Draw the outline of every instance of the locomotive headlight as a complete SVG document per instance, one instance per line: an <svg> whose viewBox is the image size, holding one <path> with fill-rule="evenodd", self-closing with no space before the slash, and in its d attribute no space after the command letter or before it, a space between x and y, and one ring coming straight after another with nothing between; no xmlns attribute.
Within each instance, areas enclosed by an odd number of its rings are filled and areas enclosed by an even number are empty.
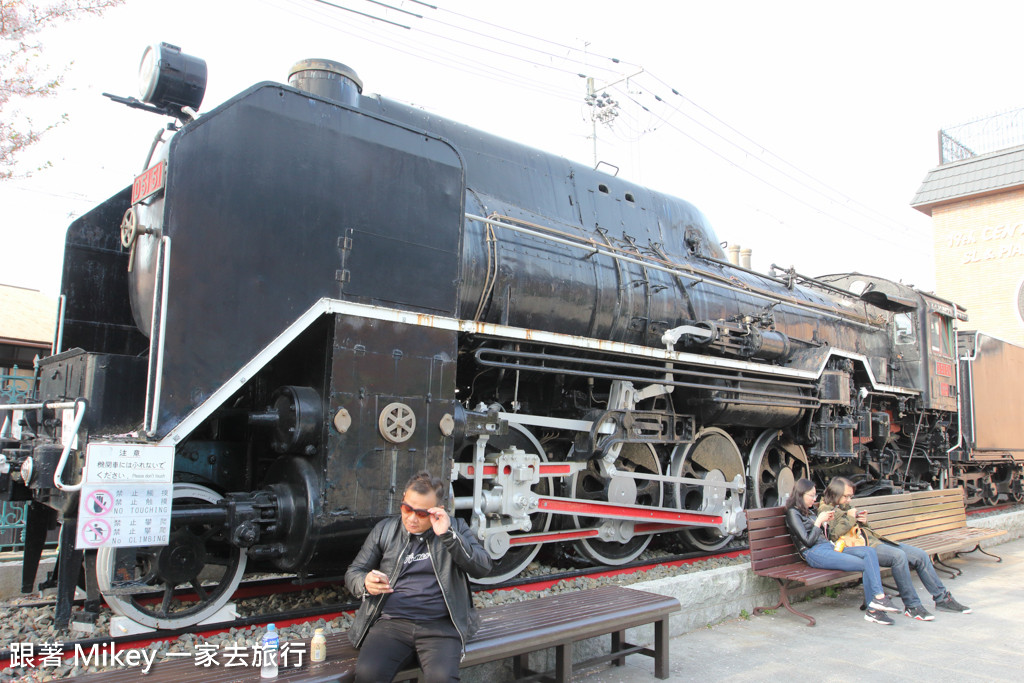
<svg viewBox="0 0 1024 683"><path fill-rule="evenodd" d="M140 63L139 74L139 91L141 100L174 113L179 112L186 107L197 110L203 99L207 82L207 66L205 60L182 53L179 47L165 43L147 47Z"/></svg>
<svg viewBox="0 0 1024 683"><path fill-rule="evenodd" d="M34 466L33 458L29 457L24 460L20 469L21 478L24 485L29 485L32 477Z"/></svg>

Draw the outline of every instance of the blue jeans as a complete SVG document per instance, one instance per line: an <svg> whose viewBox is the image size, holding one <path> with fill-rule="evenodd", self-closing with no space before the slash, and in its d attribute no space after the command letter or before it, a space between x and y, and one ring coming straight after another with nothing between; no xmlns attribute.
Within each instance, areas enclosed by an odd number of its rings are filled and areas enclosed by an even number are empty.
<svg viewBox="0 0 1024 683"><path fill-rule="evenodd" d="M910 569L916 570L924 586L936 601L941 600L945 595L947 590L939 578L927 552L916 547L902 543L895 546L881 542L875 549L880 567L891 567L902 600L906 608L922 605L912 581Z"/></svg>
<svg viewBox="0 0 1024 683"><path fill-rule="evenodd" d="M804 551L803 556L808 565L815 568L857 572L861 572L863 577L863 586L866 606L873 598L884 593L879 571L878 558L874 549L866 546L862 547L848 548L842 553L836 552L832 544L825 540Z"/></svg>

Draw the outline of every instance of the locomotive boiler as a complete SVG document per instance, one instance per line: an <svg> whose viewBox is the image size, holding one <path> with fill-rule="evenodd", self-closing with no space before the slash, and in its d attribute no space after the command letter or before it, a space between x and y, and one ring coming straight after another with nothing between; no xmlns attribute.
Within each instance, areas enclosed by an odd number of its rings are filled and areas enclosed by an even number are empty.
<svg viewBox="0 0 1024 683"><path fill-rule="evenodd" d="M743 507L779 504L799 477L852 472L865 492L951 484L950 454L959 452L955 304L881 278L846 273L813 280L791 270L764 274L730 264L704 215L684 201L379 96L367 96L355 71L337 62L309 59L293 66L288 84L261 82L199 116L206 64L164 43L146 51L143 100L113 98L176 119L156 137L135 182L77 220L68 228L55 354L39 362L39 397L33 405L7 406L0 483L10 498L29 501L24 590L31 590L44 534L59 523L58 622L66 623L80 566L90 601L102 594L115 610L150 627L181 627L207 619L224 605L247 570L268 569L309 577L338 576L373 522L396 511L406 478L424 468L451 480L447 505L469 520L494 562L493 583L519 574L546 544L559 543L594 563L622 564L638 557L657 535L672 535L699 549L720 549L744 531ZM80 549L74 545L84 467L109 447L173 450L173 509L166 543Z"/></svg>

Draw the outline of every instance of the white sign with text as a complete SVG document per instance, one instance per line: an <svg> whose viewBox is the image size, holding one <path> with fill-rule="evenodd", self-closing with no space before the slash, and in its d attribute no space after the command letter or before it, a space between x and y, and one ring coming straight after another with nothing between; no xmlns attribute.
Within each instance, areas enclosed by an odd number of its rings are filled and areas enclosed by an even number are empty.
<svg viewBox="0 0 1024 683"><path fill-rule="evenodd" d="M174 446L162 446L116 443L91 443L87 446L83 485L80 491L79 512L76 549L164 545L168 544L173 488Z"/></svg>

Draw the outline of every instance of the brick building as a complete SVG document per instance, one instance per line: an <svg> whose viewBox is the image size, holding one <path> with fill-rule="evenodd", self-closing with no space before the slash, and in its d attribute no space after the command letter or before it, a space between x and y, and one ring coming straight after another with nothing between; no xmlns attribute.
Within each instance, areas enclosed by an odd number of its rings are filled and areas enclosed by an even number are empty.
<svg viewBox="0 0 1024 683"><path fill-rule="evenodd" d="M33 360L37 354L41 357L49 355L54 334L57 314L57 298L34 290L0 284L0 403L14 401L27 393L31 393L31 379L33 372ZM18 381L15 376L27 378Z"/></svg>
<svg viewBox="0 0 1024 683"><path fill-rule="evenodd" d="M1024 346L1024 144L978 154L979 144L963 145L964 133L957 140L940 130L941 165L929 171L910 205L932 217L936 273L936 294L966 307L970 320L966 328L977 329ZM1010 112L1014 117L1024 121L1019 112ZM991 130L993 119L985 119L986 124Z"/></svg>

